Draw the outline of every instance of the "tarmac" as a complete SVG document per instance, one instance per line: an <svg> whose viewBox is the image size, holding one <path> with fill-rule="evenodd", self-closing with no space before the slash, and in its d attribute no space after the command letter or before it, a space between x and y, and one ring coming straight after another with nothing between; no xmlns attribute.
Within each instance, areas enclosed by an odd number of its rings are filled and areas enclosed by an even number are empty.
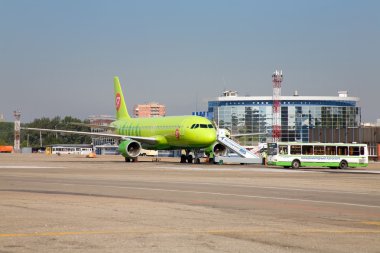
<svg viewBox="0 0 380 253"><path fill-rule="evenodd" d="M159 158L145 157L134 163L125 163L121 156L100 156L92 159L79 156L60 156L40 154L0 154L0 252L241 252L380 252L380 163L370 163L368 167L343 170L318 168L287 169L257 165L242 165L180 164L178 158Z"/></svg>

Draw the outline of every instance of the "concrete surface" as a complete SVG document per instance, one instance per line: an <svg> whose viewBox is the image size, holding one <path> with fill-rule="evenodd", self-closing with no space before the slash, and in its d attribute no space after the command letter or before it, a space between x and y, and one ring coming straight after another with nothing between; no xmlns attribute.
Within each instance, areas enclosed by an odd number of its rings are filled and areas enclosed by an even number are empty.
<svg viewBox="0 0 380 253"><path fill-rule="evenodd" d="M161 158L160 162L152 162L152 158L143 158L139 163L125 163L120 156L106 156L90 159L77 156L49 156L42 154L0 154L0 252L380 252L380 165L372 162L369 167L352 170L305 169L295 170L246 165L179 164L176 159Z"/></svg>

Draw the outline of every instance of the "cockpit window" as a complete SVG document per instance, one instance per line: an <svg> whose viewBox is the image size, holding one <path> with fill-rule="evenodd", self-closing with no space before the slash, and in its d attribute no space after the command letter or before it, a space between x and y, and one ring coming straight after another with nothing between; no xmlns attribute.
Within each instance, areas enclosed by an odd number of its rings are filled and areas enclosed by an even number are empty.
<svg viewBox="0 0 380 253"><path fill-rule="evenodd" d="M201 128L213 128L215 127L211 124L194 124L189 128L191 129L195 129L200 127Z"/></svg>

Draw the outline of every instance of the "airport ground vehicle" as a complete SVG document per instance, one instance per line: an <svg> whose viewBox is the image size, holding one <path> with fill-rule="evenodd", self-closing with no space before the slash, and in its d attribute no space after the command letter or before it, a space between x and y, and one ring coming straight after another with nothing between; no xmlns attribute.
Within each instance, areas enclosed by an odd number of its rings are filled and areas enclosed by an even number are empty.
<svg viewBox="0 0 380 253"><path fill-rule="evenodd" d="M153 150L141 149L140 155L143 156L158 156L158 150Z"/></svg>
<svg viewBox="0 0 380 253"><path fill-rule="evenodd" d="M0 153L12 153L13 151L13 146L0 146Z"/></svg>
<svg viewBox="0 0 380 253"><path fill-rule="evenodd" d="M285 142L280 142L276 143L268 143L268 165L282 166L286 168L292 167L296 169L300 167L325 167L345 169L349 167L364 167L368 166L368 148L366 144L348 143L307 143Z"/></svg>
<svg viewBox="0 0 380 253"><path fill-rule="evenodd" d="M46 151L49 154L65 155L67 154L86 155L88 155L93 152L93 150L92 148L82 147L76 147L58 146L54 146L52 147L48 147Z"/></svg>

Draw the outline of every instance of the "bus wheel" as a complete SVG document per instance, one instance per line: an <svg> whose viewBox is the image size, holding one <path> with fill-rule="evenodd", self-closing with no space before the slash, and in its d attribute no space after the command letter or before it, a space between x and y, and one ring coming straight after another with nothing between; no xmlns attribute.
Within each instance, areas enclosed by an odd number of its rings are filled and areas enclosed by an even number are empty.
<svg viewBox="0 0 380 253"><path fill-rule="evenodd" d="M342 160L339 165L339 168L342 169L347 169L348 168L348 164L347 161L343 160Z"/></svg>
<svg viewBox="0 0 380 253"><path fill-rule="evenodd" d="M189 163L193 163L193 156L192 155L188 155L187 158L187 162Z"/></svg>
<svg viewBox="0 0 380 253"><path fill-rule="evenodd" d="M294 169L298 169L300 166L300 161L298 160L293 160L292 164L292 168Z"/></svg>
<svg viewBox="0 0 380 253"><path fill-rule="evenodd" d="M181 158L180 163L186 163L186 155L181 155Z"/></svg>

